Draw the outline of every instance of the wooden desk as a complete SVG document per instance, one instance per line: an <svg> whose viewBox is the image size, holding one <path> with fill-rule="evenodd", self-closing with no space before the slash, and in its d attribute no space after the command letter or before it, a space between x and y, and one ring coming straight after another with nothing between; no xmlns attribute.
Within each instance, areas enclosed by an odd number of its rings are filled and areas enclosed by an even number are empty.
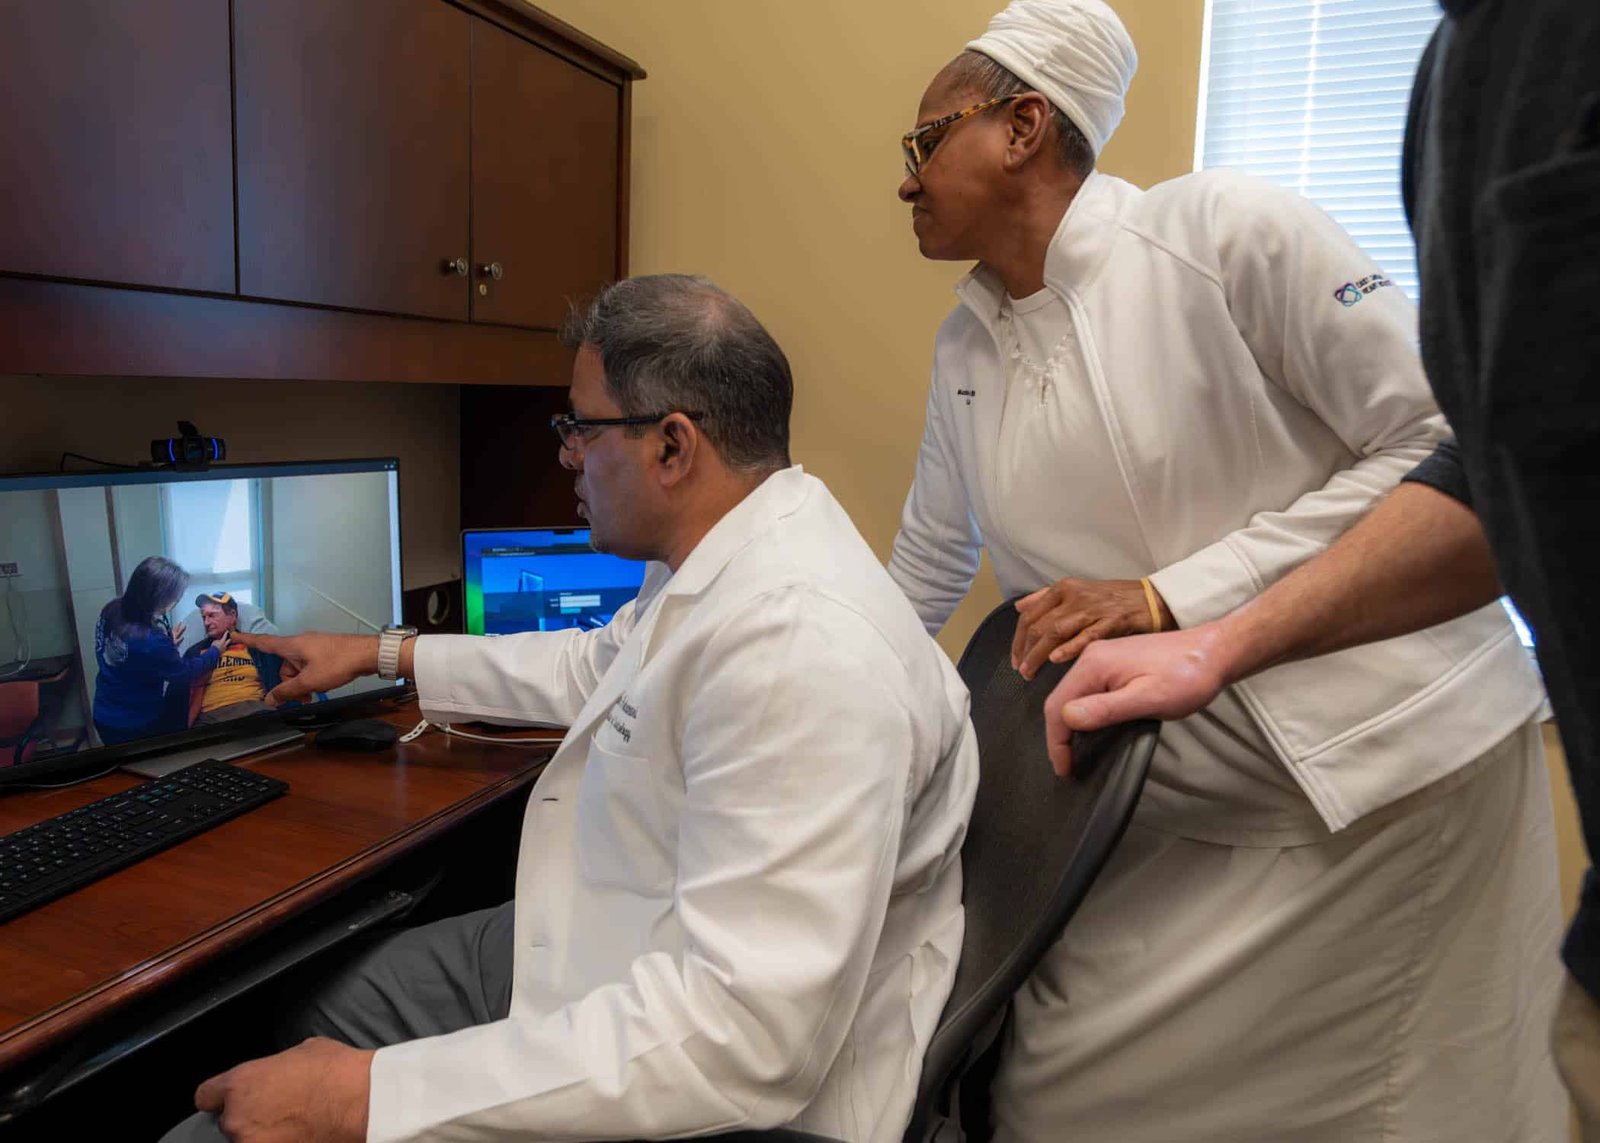
<svg viewBox="0 0 1600 1143"><path fill-rule="evenodd" d="M166 986L267 934L494 803L528 786L560 740L559 732L525 732L548 740L549 749L476 743L431 731L418 740L381 753L339 753L297 743L236 761L290 783L287 795L0 926L0 1088L21 1071L33 1070L69 1039ZM68 788L0 796L0 834L12 831L135 785L142 779L118 773ZM420 718L414 702L383 716L407 730Z"/></svg>

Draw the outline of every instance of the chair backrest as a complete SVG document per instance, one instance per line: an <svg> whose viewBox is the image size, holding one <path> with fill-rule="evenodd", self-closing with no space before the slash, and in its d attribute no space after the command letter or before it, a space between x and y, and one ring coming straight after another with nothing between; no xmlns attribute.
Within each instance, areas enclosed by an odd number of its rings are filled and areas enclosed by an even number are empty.
<svg viewBox="0 0 1600 1143"><path fill-rule="evenodd" d="M0 765L22 764L30 759L35 745L28 739L40 714L40 688L37 680L0 681Z"/></svg>
<svg viewBox="0 0 1600 1143"><path fill-rule="evenodd" d="M1055 778L1045 748L1043 702L1069 666L1048 666L1029 683L1010 666L1010 647L1016 622L1014 605L1006 602L989 615L971 639L957 667L972 696L971 715L979 746L980 780L963 851L965 938L953 988L925 1057L913 1117L904 1138L907 1143L925 1143L952 1086L984 1047L1011 999L1061 933L1121 837L1141 792L1160 726L1147 720L1077 737L1074 743L1074 770L1068 779Z"/></svg>
<svg viewBox="0 0 1600 1143"><path fill-rule="evenodd" d="M38 682L33 680L17 681L0 681L0 738L16 738L25 733L40 713L40 698Z"/></svg>

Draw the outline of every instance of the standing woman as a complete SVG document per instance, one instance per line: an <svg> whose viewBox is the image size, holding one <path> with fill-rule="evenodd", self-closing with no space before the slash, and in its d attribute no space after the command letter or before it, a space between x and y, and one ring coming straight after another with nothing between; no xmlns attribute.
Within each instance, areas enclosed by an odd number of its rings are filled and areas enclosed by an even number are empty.
<svg viewBox="0 0 1600 1143"><path fill-rule="evenodd" d="M150 556L141 561L130 576L123 594L104 605L96 624L95 641L98 672L93 703L93 719L102 743L113 745L185 729L190 683L215 669L229 640L226 631L201 654L185 660L178 650L184 628L171 629L169 614L183 595L190 578L181 567L162 556Z"/></svg>
<svg viewBox="0 0 1600 1143"><path fill-rule="evenodd" d="M1098 639L1201 623L1227 612L1329 544L1399 481L1447 431L1419 367L1412 306L1331 220L1304 199L1233 172L1201 172L1144 191L1093 169L1118 122L1137 58L1125 28L1101 0L1016 0L929 85L905 144L908 175L900 190L924 257L976 261L936 339L926 432L889 570L934 631L966 595L985 548L1006 596L1022 596L1013 657L1025 675ZM1200 714L1166 725L1133 825L1071 926L1018 996L994 1094L999 1139L1339 1143L1386 1140L1558 1142L1565 1114L1546 1045L1559 923L1552 824L1536 718L1543 692L1503 612L1493 606L1413 636L1272 669L1228 690Z"/></svg>

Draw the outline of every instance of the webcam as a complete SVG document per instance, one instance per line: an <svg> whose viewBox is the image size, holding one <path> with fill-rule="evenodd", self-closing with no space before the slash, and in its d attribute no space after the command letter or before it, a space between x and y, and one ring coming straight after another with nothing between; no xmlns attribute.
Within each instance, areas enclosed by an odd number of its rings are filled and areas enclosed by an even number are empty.
<svg viewBox="0 0 1600 1143"><path fill-rule="evenodd" d="M178 470L206 470L212 463L224 460L226 456L226 442L222 438L202 435L192 422L178 421L179 436L152 440L150 446L152 460L159 464L169 465Z"/></svg>

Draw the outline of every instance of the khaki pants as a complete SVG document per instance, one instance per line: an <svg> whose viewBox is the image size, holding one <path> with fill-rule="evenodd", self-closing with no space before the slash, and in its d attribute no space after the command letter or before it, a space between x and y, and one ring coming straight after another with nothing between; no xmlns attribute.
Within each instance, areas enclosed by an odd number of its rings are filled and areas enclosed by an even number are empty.
<svg viewBox="0 0 1600 1143"><path fill-rule="evenodd" d="M1557 1066L1572 1097L1584 1143L1600 1143L1600 1004L1570 976L1566 980L1553 1027L1552 1046Z"/></svg>

